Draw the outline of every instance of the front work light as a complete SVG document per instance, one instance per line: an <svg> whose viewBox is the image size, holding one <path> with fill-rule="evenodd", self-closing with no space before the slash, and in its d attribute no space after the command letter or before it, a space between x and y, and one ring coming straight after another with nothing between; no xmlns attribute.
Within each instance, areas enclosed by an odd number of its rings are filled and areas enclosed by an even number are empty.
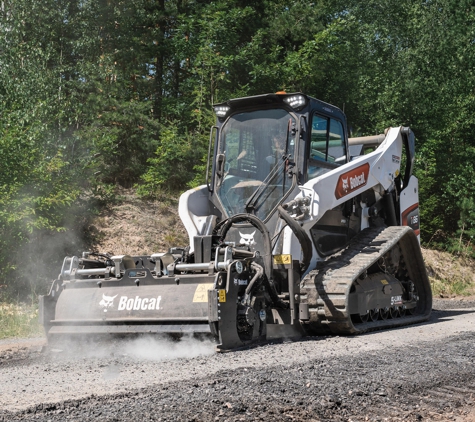
<svg viewBox="0 0 475 422"><path fill-rule="evenodd" d="M283 100L292 108L297 110L305 106L306 102L306 100L305 96L301 95L292 95L294 96L285 97Z"/></svg>
<svg viewBox="0 0 475 422"><path fill-rule="evenodd" d="M215 106L214 109L216 116L221 118L225 116L226 114L230 109L230 107L228 106Z"/></svg>

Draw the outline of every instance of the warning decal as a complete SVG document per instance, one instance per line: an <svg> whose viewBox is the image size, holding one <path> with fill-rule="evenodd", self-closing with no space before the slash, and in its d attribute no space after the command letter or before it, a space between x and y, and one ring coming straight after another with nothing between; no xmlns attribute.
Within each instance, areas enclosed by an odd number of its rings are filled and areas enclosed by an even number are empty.
<svg viewBox="0 0 475 422"><path fill-rule="evenodd" d="M203 284L198 284L194 294L193 301L195 303L204 303L208 302L208 290L212 289L214 284L210 283L205 283Z"/></svg>

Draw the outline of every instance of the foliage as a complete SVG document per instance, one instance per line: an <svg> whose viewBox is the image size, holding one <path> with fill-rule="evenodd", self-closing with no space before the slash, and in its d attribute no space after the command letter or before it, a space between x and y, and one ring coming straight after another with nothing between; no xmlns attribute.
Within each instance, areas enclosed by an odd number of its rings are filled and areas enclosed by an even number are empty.
<svg viewBox="0 0 475 422"><path fill-rule="evenodd" d="M187 135L179 135L177 127L170 125L161 131L161 136L159 145L156 150L154 156L148 159L150 166L147 171L142 177L143 183L137 186L137 191L140 196L153 196L162 188L173 191L184 187L184 181L192 179L194 164L200 160L203 154L199 147L199 143L195 143L191 134Z"/></svg>
<svg viewBox="0 0 475 422"><path fill-rule="evenodd" d="M431 285L432 291L434 296L439 297L466 296L474 295L473 284L469 282L462 280L447 280L431 280Z"/></svg>

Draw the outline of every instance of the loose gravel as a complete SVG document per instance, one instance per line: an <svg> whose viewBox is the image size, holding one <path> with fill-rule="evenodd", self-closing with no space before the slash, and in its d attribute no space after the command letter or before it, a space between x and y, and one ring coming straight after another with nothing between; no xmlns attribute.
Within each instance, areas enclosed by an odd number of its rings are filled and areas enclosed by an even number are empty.
<svg viewBox="0 0 475 422"><path fill-rule="evenodd" d="M43 421L260 421L399 421L436 420L475 421L475 302L464 300L435 300L431 320L424 324L353 337L314 337L300 341L271 344L247 350L221 354L215 353L213 343L189 339L176 343L146 339L103 345L93 344L71 349L48 348L42 351L38 344L11 352L0 349L0 421L34 420Z"/></svg>

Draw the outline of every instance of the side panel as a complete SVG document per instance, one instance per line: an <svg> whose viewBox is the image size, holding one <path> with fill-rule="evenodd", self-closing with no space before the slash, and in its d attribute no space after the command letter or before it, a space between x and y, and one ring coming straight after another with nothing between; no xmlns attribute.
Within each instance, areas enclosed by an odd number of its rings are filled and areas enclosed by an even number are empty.
<svg viewBox="0 0 475 422"><path fill-rule="evenodd" d="M206 184L190 190L183 193L180 197L178 210L180 218L184 225L189 237L190 253L194 251L194 243L193 238L198 235L203 235L210 234L216 222L216 217L212 213L211 208L212 206L208 198L208 190Z"/></svg>
<svg viewBox="0 0 475 422"><path fill-rule="evenodd" d="M418 186L418 180L415 176L411 176L408 185L405 189L401 191L400 198L400 219L401 225L411 227L414 231L418 238L420 243L420 222L419 209Z"/></svg>
<svg viewBox="0 0 475 422"><path fill-rule="evenodd" d="M332 209L351 198L370 188L379 186L384 190L391 191L394 187L394 178L400 170L400 159L402 148L402 138L399 127L390 129L384 141L374 152L357 158L352 161L306 183L304 187L316 191L311 206L311 216L314 220L312 224L311 219L304 223L313 225L315 221L320 219L326 211Z"/></svg>

